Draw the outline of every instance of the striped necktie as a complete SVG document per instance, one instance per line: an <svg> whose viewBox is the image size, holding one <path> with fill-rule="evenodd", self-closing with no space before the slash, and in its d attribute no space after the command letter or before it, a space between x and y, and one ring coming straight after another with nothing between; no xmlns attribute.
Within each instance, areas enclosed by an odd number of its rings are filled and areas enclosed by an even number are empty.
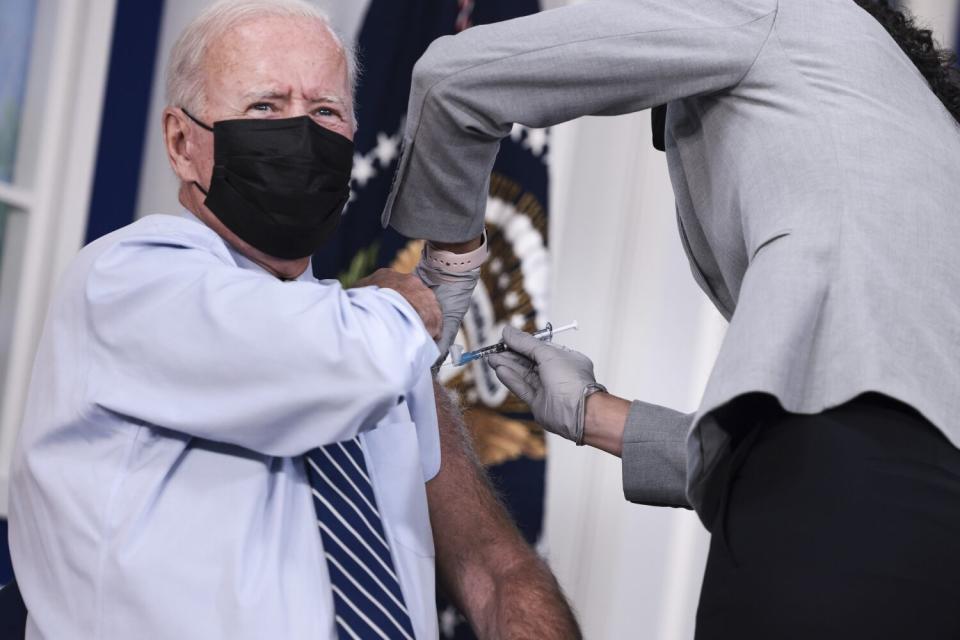
<svg viewBox="0 0 960 640"><path fill-rule="evenodd" d="M313 449L305 455L307 472L313 495L318 524L328 565L335 609L335 620L340 640L364 640L376 638L413 640L414 634L382 523L371 481L368 474L360 441L358 437L347 441Z"/></svg>

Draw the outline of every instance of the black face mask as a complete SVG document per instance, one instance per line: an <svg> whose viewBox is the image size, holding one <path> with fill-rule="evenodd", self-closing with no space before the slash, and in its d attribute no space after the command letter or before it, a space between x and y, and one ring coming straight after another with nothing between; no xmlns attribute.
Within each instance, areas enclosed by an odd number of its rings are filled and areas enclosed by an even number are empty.
<svg viewBox="0 0 960 640"><path fill-rule="evenodd" d="M214 133L214 164L209 191L194 183L206 197L204 203L226 227L250 245L274 257L286 259L302 258L313 254L333 234L349 197L354 145L350 140L319 125L307 116L282 119L239 119L218 121L211 127L198 120L185 110L185 114L200 126Z"/></svg>

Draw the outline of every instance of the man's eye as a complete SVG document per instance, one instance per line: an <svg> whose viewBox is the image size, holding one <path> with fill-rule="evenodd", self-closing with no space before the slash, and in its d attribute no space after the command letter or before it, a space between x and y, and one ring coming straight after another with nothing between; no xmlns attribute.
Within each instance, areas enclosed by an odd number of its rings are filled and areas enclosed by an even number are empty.
<svg viewBox="0 0 960 640"><path fill-rule="evenodd" d="M261 102L262 103L255 103L250 106L249 110L264 112L268 112L273 110L273 105L269 103L265 103Z"/></svg>
<svg viewBox="0 0 960 640"><path fill-rule="evenodd" d="M325 117L335 117L339 116L339 113L333 109L326 107L320 107L315 112L318 116Z"/></svg>

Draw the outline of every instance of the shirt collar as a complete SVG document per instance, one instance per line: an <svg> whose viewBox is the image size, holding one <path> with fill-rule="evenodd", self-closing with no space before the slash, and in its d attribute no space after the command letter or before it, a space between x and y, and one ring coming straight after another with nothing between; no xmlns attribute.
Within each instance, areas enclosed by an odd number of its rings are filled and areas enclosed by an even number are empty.
<svg viewBox="0 0 960 640"><path fill-rule="evenodd" d="M224 245L230 253L238 267L247 270L258 271L273 276L268 271L236 250L226 241L220 238ZM312 257L306 269L294 280L299 281L315 282L312 269ZM206 226L200 219L189 210L182 208L177 216L191 220L199 224Z"/></svg>

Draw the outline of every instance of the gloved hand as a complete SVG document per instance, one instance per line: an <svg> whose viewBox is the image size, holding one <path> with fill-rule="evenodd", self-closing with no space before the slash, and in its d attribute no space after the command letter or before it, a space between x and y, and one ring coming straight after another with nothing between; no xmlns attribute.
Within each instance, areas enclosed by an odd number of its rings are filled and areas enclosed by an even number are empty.
<svg viewBox="0 0 960 640"><path fill-rule="evenodd" d="M512 351L491 355L486 359L502 383L530 407L536 421L547 430L573 441L579 445L583 444L585 406L587 397L594 392L607 390L595 380L592 361L583 354L551 343L538 340L529 334L508 326L503 330L503 340Z"/></svg>
<svg viewBox="0 0 960 640"><path fill-rule="evenodd" d="M469 308L473 292L480 277L480 267L461 273L444 272L421 261L414 272L433 292L440 306L442 317L442 325L439 336L436 341L441 355L437 363L441 363L446 357L450 347L454 340L464 316Z"/></svg>
<svg viewBox="0 0 960 640"><path fill-rule="evenodd" d="M442 326L437 343L441 356L434 366L439 366L445 358L456 336L464 316L469 309L473 292L480 277L481 266L488 256L486 234L484 234L479 247L467 253L457 254L435 248L430 242L425 243L415 274L434 292L442 312Z"/></svg>

